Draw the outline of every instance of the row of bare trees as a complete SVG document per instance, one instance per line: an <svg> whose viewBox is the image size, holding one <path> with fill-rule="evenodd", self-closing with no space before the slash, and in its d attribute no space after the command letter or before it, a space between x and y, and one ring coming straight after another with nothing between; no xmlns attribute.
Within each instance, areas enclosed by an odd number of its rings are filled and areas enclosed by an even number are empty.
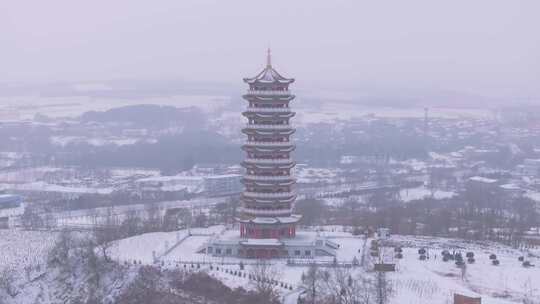
<svg viewBox="0 0 540 304"><path fill-rule="evenodd" d="M314 263L302 274L299 288L303 291L296 301L300 304L387 304L394 291L393 282L388 279L384 273L380 272L373 272L355 271L351 268L341 267L320 267ZM250 277L253 278L252 283L255 293L263 298L268 300L272 303L279 303L281 290L279 286L276 282L283 279L279 266L278 267L262 260L250 267Z"/></svg>
<svg viewBox="0 0 540 304"><path fill-rule="evenodd" d="M300 303L311 304L382 304L387 303L392 293L392 284L384 274L379 272L363 272L354 274L350 268L339 267L325 268L321 268L314 264L308 268L307 272L302 274L302 283L303 287L306 291L305 296L299 300Z"/></svg>

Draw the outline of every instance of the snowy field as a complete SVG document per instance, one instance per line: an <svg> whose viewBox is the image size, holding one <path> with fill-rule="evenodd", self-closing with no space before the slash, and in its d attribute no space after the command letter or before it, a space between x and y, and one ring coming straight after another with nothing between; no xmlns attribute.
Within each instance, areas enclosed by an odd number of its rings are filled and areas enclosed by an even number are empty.
<svg viewBox="0 0 540 304"><path fill-rule="evenodd" d="M213 111L217 109L222 108L230 102L230 98L225 96L201 95L177 95L158 97L136 98L116 98L94 97L86 96L83 91L80 96L60 97L30 96L0 97L0 117L0 121L27 120L34 118L37 113L51 117L76 117L88 111L104 111L114 108L132 105L141 104L168 105L182 108L194 106L200 108L205 111Z"/></svg>
<svg viewBox="0 0 540 304"><path fill-rule="evenodd" d="M128 98L111 98L92 96L86 96L86 91L82 91L76 96L63 97L29 96L0 97L0 121L30 120L37 114L42 114L51 117L76 117L87 111L103 111L118 107L139 104L167 105L179 107L197 107L206 112L211 112L227 108L231 101L231 96L199 95L177 95L154 97ZM302 125L325 122L329 123L341 120L349 120L372 115L379 117L408 118L421 118L425 115L422 107L403 108L381 107L372 107L360 106L357 101L352 100L345 102L339 100L331 99L325 103L314 107L309 103L304 103L299 99L293 103L294 109L298 110L296 125ZM450 108L434 107L430 109L430 117L452 118L465 117L485 118L493 116L491 112L485 109L463 108ZM230 122L230 117L239 117L237 111L225 111L216 119ZM238 91L237 98L242 95L244 91Z"/></svg>
<svg viewBox="0 0 540 304"><path fill-rule="evenodd" d="M540 258L537 251L526 251L490 242L468 242L463 240L429 237L393 236L383 241L385 261L396 264L397 272L387 274L395 291L391 304L401 304L446 303L455 292L471 296L481 296L483 304L500 304L521 303L526 295L540 300ZM239 270L240 258L218 258L197 253L213 235L237 232L233 230L224 230L225 226L213 226L208 228L200 228L168 232L150 233L119 240L110 249L110 255L120 261L139 261L145 264L153 264L156 258L168 267L177 267L182 261L211 262L214 266L212 270L208 264L204 264L201 268L231 287L249 287L251 283L248 278L235 276L223 270ZM0 230L0 269L7 268L22 269L26 266L44 264L49 249L53 246L56 233L13 230ZM353 236L347 232L341 232L338 227L323 227L327 230L319 232L340 245L337 255L337 262L351 262L355 257L360 261L364 260L362 266L349 268L353 277L372 272L373 261L364 249L369 247L371 239ZM280 280L294 289L283 288L283 295L288 301L297 297L302 275L307 271L307 266L289 266L284 259L268 261L281 272ZM442 250L461 252L464 256L468 252L473 252L476 260L474 264L467 264L465 272L456 266L453 261L443 262L441 254ZM401 246L403 250L403 259L393 258L393 246ZM428 259L422 262L417 251L421 248L427 248ZM522 256L536 266L527 268L517 259ZM493 266L489 254L496 254L501 265ZM249 273L253 260L242 260L246 266L245 271ZM327 257L316 261L328 261ZM221 270L217 271L215 266L220 266Z"/></svg>
<svg viewBox="0 0 540 304"><path fill-rule="evenodd" d="M0 230L0 270L7 268L14 269L22 269L28 266L32 266L43 265L46 261L47 255L49 251L54 245L56 238L56 233L50 232L26 231L10 229Z"/></svg>
<svg viewBox="0 0 540 304"><path fill-rule="evenodd" d="M424 186L420 186L422 187L402 189L400 192L400 197L403 202L409 202L415 200L419 200L433 196L433 198L438 200L441 199L445 199L450 198L457 195L455 192L439 190L435 190L433 193L428 189Z"/></svg>
<svg viewBox="0 0 540 304"><path fill-rule="evenodd" d="M527 293L540 299L540 257L510 247L488 242L469 242L453 239L405 236L393 236L384 243L390 246L398 245L403 247L404 258L400 260L393 257L393 250L388 246L386 261L396 263L397 272L387 274L394 287L395 293L391 303L396 304L412 303L417 304L447 303L455 292L471 296L481 296L483 304L499 304L520 303ZM178 234L185 236L187 231L141 235L120 241L117 247L118 257L124 260L141 260L146 263L152 263L152 250L164 250L166 241L170 250L159 259L168 267L178 267L178 263L191 261L196 262L222 264L222 271L210 270L208 265L201 267L230 287L249 286L248 279L225 273L223 269L237 270L241 259L232 257L226 258L219 258L197 253L211 237L211 233L220 233L224 226L220 226L197 231L178 242ZM364 266L351 268L352 275L356 276L371 271L373 263L369 255L364 253L364 244L369 244L370 239L355 237L346 232L336 231L320 232L341 246L337 254L337 261L350 262L356 257L359 261L365 258ZM280 280L296 288L300 286L302 273L307 271L307 266L290 266L282 259L269 261L281 272ZM446 250L466 253L470 251L475 253L476 263L467 264L465 275L452 261L442 262L441 250ZM424 247L428 249L429 259L425 261L420 260L417 250ZM523 255L536 267L526 268L517 259ZM500 262L500 266L493 266L489 257L494 252ZM243 260L248 272L253 260ZM290 292L284 289L284 296ZM224 233L234 233L233 230Z"/></svg>
<svg viewBox="0 0 540 304"><path fill-rule="evenodd" d="M443 303L455 292L471 296L482 296L482 303L492 304L507 303L520 303L527 293L531 294L533 298L540 299L540 278L539 257L528 256L528 253L493 243L470 243L457 240L436 238L404 237L397 236L390 239L393 243L404 246L403 260L395 260L398 271L390 276L394 282L397 292L395 298L402 300L398 303ZM465 255L469 251L475 254L475 263L467 265L465 274L456 266L453 261L443 262L440 255L442 250L461 252ZM419 248L428 248L429 260L421 261L417 252ZM525 268L518 260L519 256L524 256L537 267ZM495 254L500 262L500 266L492 266L489 254Z"/></svg>
<svg viewBox="0 0 540 304"><path fill-rule="evenodd" d="M303 107L299 109L295 122L300 125L324 122L330 123L340 120L349 120L366 116L367 115L373 115L377 117L394 118L424 118L424 109L419 107L404 108L386 107L372 107L360 106L355 102L346 103L333 100L325 103L315 110L309 108ZM453 108L431 107L429 114L431 117L446 118L482 118L491 117L492 113L488 110L484 109L464 108Z"/></svg>
<svg viewBox="0 0 540 304"><path fill-rule="evenodd" d="M180 259L184 260L194 254L197 248L198 244L203 244L214 234L220 233L225 227L219 225L206 228L196 228L188 230L182 230L170 232L163 232L149 233L128 238L117 241L112 247L110 254L112 258L121 261L140 261L146 264L153 264L155 258L159 258L166 254L167 258L171 256L176 260Z"/></svg>

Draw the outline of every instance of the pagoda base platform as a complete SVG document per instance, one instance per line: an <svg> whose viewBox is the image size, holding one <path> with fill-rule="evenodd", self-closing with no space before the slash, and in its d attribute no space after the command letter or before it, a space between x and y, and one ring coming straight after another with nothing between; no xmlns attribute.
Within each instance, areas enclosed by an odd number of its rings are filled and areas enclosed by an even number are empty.
<svg viewBox="0 0 540 304"><path fill-rule="evenodd" d="M221 234L211 239L207 244L205 250L206 254L216 257L226 257L249 258L263 259L286 258L313 258L319 256L335 256L340 246L325 237L319 235L315 232L305 231L298 231L295 238L268 238L260 239L239 237L237 230L228 230Z"/></svg>

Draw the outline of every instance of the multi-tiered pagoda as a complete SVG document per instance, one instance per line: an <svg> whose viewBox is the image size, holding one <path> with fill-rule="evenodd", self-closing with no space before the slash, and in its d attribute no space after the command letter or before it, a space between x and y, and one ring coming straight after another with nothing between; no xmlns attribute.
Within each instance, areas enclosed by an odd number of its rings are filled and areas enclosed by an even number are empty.
<svg viewBox="0 0 540 304"><path fill-rule="evenodd" d="M243 182L245 186L245 191L242 196L242 217L238 219L240 223L240 235L245 238L262 239L270 239L293 238L296 233L296 225L301 217L292 214L293 203L296 197L294 190L295 179L290 175L295 163L291 157L291 153L295 147L291 141L291 137L295 130L290 124L290 120L295 114L288 105L295 97L289 90L289 85L293 83L295 79L282 77L272 66L270 50L268 52L267 65L256 77L243 79L249 86L248 92L242 97L248 102L248 107L242 114L249 120L242 132L247 135L247 141L242 147L246 154L246 158L242 164L246 170Z"/></svg>
<svg viewBox="0 0 540 304"><path fill-rule="evenodd" d="M243 181L245 189L241 197L241 216L237 219L240 227L240 235L236 232L231 235L228 230L207 243L205 253L215 256L232 256L252 258L271 258L284 257L311 258L317 255L333 255L338 246L322 237L305 232L297 235L296 226L302 216L291 213L296 196L294 187L295 180L291 172L295 165L290 153L296 148L290 139L295 130L291 125L291 119L295 114L288 105L296 97L288 90L294 79L282 77L272 66L270 52L268 51L267 63L265 68L253 78L245 78L244 82L250 86L243 98L248 102L247 109L242 113L247 119L247 124L242 131L248 138L242 148L246 153L246 157L242 164L245 169Z"/></svg>

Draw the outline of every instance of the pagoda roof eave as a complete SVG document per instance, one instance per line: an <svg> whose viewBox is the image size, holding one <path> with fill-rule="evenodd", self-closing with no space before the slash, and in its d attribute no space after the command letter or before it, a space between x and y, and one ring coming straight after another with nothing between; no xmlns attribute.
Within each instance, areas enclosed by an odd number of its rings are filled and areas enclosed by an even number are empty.
<svg viewBox="0 0 540 304"><path fill-rule="evenodd" d="M264 84L289 84L295 82L294 78L286 78L279 74L271 65L267 65L265 69L264 69L258 74L254 77L250 78L244 78L243 81L249 84L257 84L255 83Z"/></svg>

